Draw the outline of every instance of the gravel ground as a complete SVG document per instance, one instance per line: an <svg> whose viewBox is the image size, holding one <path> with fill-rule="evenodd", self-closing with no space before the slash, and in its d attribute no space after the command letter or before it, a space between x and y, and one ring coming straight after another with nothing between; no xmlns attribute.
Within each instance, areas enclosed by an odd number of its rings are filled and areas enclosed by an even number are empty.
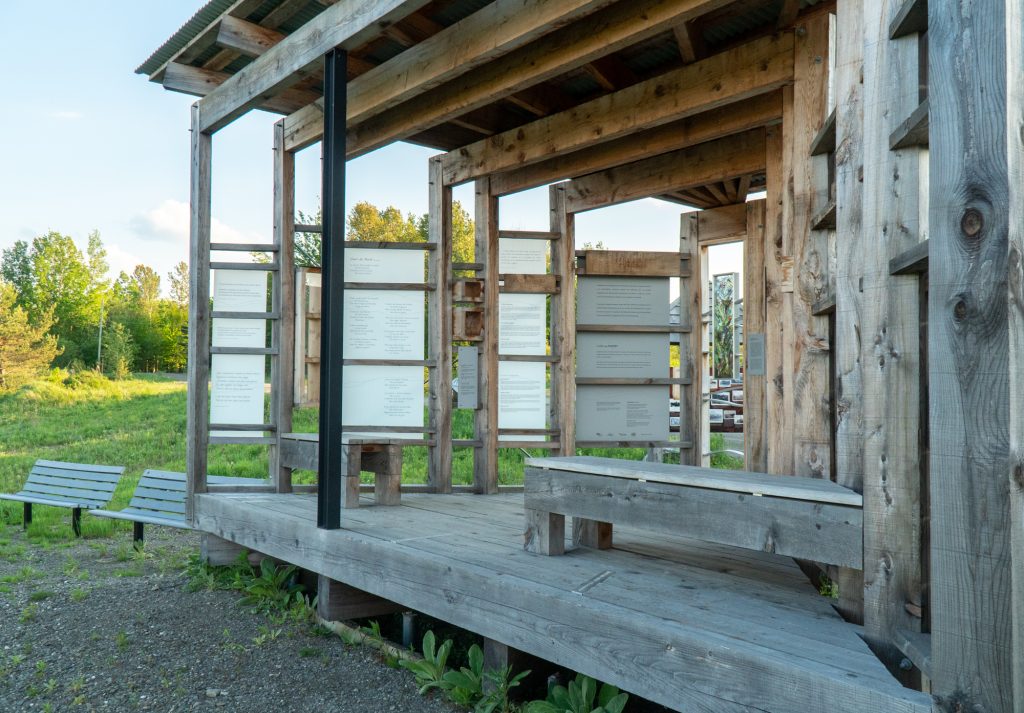
<svg viewBox="0 0 1024 713"><path fill-rule="evenodd" d="M239 594L225 591L189 591L184 565L199 543L195 534L147 527L146 557L135 556L126 536L45 547L28 542L17 528L9 527L0 534L0 711L255 711L449 712L457 710L444 700L419 697L410 674L387 666L373 648L347 645L334 635L320 635L307 622L275 622L238 604Z"/></svg>

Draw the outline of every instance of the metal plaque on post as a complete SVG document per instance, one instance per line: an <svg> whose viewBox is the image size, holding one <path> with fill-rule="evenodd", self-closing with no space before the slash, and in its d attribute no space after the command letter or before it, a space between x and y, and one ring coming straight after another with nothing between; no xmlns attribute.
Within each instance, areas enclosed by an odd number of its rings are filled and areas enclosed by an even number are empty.
<svg viewBox="0 0 1024 713"><path fill-rule="evenodd" d="M457 407L467 409L479 409L478 391L479 379L479 352L476 346L459 346L458 351L458 357L457 378L458 382L457 393Z"/></svg>

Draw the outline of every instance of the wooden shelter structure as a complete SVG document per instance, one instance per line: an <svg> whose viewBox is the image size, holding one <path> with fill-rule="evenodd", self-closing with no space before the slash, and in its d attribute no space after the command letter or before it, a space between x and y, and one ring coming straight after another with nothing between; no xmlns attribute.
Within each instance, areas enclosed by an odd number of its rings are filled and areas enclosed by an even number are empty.
<svg viewBox="0 0 1024 713"><path fill-rule="evenodd" d="M680 711L1024 711L1024 195L1024 0L990 3L956 0L211 0L138 70L169 89L200 95L192 110L191 279L188 423L188 509L192 524L211 536L265 553L321 574L322 598L350 614L381 607L377 596L481 633L498 652L513 647L589 674ZM557 561L522 551L522 495L499 490L495 458L499 447L524 443L562 455L576 454L577 316L572 290L578 274L599 272L600 256L574 254L575 214L646 196L682 204L680 254L630 257L602 274L670 275L682 279L684 323L648 330L681 333L685 418L681 462L702 466L704 250L716 241L744 239L746 341L763 345L763 362L746 369L747 470L831 480L862 513L860 567L799 561L805 572L827 572L838 589L837 613L789 559L773 553L771 526L760 553L681 536L617 531L615 549L602 549L601 523L581 519L571 540L584 546ZM403 284L348 280L344 232L345 161L396 141L414 141L442 152L430 161L430 243L412 246L428 263L426 278ZM319 141L324 156L320 438L292 435L294 333L294 153ZM274 126L274 240L268 245L211 244L211 147L217 131L257 107L285 115ZM361 289L423 293L430 315L423 358L360 360L343 356L345 294ZM429 370L428 421L418 428L343 422L343 370L364 365ZM208 381L217 355L269 358L272 388L270 414L262 424L212 422ZM545 428L500 428L499 365L519 362L548 370L550 401ZM501 354L498 315L502 292L550 295L550 341L541 355ZM207 448L212 442L264 442L272 455L269 482L245 492L207 482ZM473 440L453 442L451 386L454 338L479 340L479 391ZM500 197L550 183L550 231L516 236L499 230ZM270 272L271 302L258 308L210 308L211 270ZM358 508L360 470L375 469L377 503L397 503L402 448L413 443L429 448L428 486L402 486L400 506ZM451 262L451 188L476 183L476 262ZM501 240L545 240L551 267L543 274L501 273ZM266 345L210 339L219 318L271 324ZM450 467L456 446L474 451L474 485L453 487ZM319 470L315 497L290 483L296 466ZM265 250L273 259L259 264L213 260L236 251ZM741 526L746 504L722 512Z"/></svg>

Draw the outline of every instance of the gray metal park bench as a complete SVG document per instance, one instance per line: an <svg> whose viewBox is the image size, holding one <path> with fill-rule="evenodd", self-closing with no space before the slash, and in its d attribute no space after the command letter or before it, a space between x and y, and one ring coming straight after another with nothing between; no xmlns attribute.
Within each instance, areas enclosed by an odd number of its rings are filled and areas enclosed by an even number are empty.
<svg viewBox="0 0 1024 713"><path fill-rule="evenodd" d="M184 529L191 528L185 516L186 510L186 477L184 473L147 469L141 476L128 506L120 511L102 510L91 510L90 514L100 517L133 521L133 541L137 543L144 542L144 524L158 525ZM246 478L219 476L207 476L207 483L222 485L262 485L265 481Z"/></svg>
<svg viewBox="0 0 1024 713"><path fill-rule="evenodd" d="M109 504L125 467L71 463L37 459L22 490L13 494L0 494L0 499L24 502L24 528L32 522L32 504L72 508L72 526L76 536L81 536L81 511L101 508Z"/></svg>

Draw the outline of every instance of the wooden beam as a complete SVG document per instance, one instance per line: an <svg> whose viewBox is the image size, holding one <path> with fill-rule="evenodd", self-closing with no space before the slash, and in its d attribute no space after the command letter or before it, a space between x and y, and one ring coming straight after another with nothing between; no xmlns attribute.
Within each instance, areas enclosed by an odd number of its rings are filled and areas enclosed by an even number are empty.
<svg viewBox="0 0 1024 713"><path fill-rule="evenodd" d="M195 493L204 493L206 489L209 430L210 327L210 263L212 179L212 137L200 131L201 110L197 102L192 107L190 206L190 289L189 318L186 459L186 517L191 523L194 517L193 502Z"/></svg>
<svg viewBox="0 0 1024 713"><path fill-rule="evenodd" d="M374 117L373 121L350 128L350 156L357 156L397 140L403 139L469 111L530 88L598 58L655 36L678 22L725 4L729 0L637 0L631 3L618 3L472 71L454 81L411 99L402 105Z"/></svg>
<svg viewBox="0 0 1024 713"><path fill-rule="evenodd" d="M781 30L790 27L796 20L799 13L801 3L800 0L783 0L779 16L776 23L776 27Z"/></svg>
<svg viewBox="0 0 1024 713"><path fill-rule="evenodd" d="M575 213L625 202L693 186L701 186L724 176L735 176L764 170L765 156L764 129L757 129L721 139L575 179L566 188L567 210Z"/></svg>
<svg viewBox="0 0 1024 713"><path fill-rule="evenodd" d="M559 430L560 455L573 457L576 453L576 435L575 412L576 393L575 374L576 339L576 303L573 291L567 287L557 298L553 311L551 335L551 351L558 356L558 362L552 368L552 391L556 394L557 418L553 423ZM552 274L559 276L563 286L572 285L575 266L575 215L567 211L564 185L559 184L549 187L550 231L559 233L560 239L552 242Z"/></svg>
<svg viewBox="0 0 1024 713"><path fill-rule="evenodd" d="M764 263L766 216L766 201L762 199L741 205L744 219L743 296L743 321L745 352L744 379L744 450L745 468L750 471L767 472L766 409L765 397L766 381L764 366L765 302L765 274ZM753 335L757 335L762 347L758 373L751 373L750 345ZM704 213L714 213L719 211L707 211ZM701 225L701 234L705 232Z"/></svg>
<svg viewBox="0 0 1024 713"><path fill-rule="evenodd" d="M285 34L239 18L225 15L221 20L218 27L216 42L220 46L248 57L258 57L285 38Z"/></svg>
<svg viewBox="0 0 1024 713"><path fill-rule="evenodd" d="M683 213L680 218L680 233L679 252L691 254L691 263L698 262L696 270L691 264L691 276L680 280L680 323L690 326L689 334L679 336L680 375L690 382L680 387L680 439L691 444L688 448L680 448L680 463L685 465L700 466L703 462L702 456L704 435L708 427L703 417L704 409L703 396L705 388L704 359L706 332L703 328L702 314L703 294L706 289L703 254L699 245L699 213Z"/></svg>
<svg viewBox="0 0 1024 713"><path fill-rule="evenodd" d="M690 64L697 61L706 55L707 49L700 31L696 28L693 22L684 22L674 27L673 31L683 64Z"/></svg>
<svg viewBox="0 0 1024 713"><path fill-rule="evenodd" d="M439 287L429 293L428 323L429 357L437 365L430 371L429 388L429 424L434 433L435 445L429 448L428 482L434 492L451 493L452 465L452 293L449 287L452 275L452 191L440 180L441 167L439 157L434 157L429 160L429 241L437 246L430 252L428 266L428 282Z"/></svg>
<svg viewBox="0 0 1024 713"><path fill-rule="evenodd" d="M279 354L272 362L274 369L271 380L272 396L272 417L276 426L274 436L276 443L270 454L270 477L278 492L291 492L291 469L281 465L281 435L292 431L293 404L295 399L294 380L296 347L295 272L294 247L295 225L294 189L295 167L294 154L285 150L283 121L278 121L274 126L273 222L274 242L278 249L279 270L274 277L275 289L273 296L280 318L275 326L278 331L277 343Z"/></svg>
<svg viewBox="0 0 1024 713"><path fill-rule="evenodd" d="M897 255L889 260L889 271L891 275L923 274L927 272L928 266L929 240L926 239L915 244L907 250Z"/></svg>
<svg viewBox="0 0 1024 713"><path fill-rule="evenodd" d="M499 201L491 191L489 179L483 178L476 182L474 227L475 231L475 260L484 265L482 278L484 282L483 309L486 321L478 367L480 380L478 385L479 407L474 414L474 434L480 445L474 448L473 477L475 491L484 493L495 492L498 486L498 396L499 342L498 325L499 293L497 288L499 281ZM438 177L440 182L440 165L437 161Z"/></svg>
<svg viewBox="0 0 1024 713"><path fill-rule="evenodd" d="M201 97L209 96L233 76L227 73L172 63L167 66L164 73L163 84L165 89ZM316 92L293 87L260 101L257 108L281 114L291 114L314 101L320 96Z"/></svg>
<svg viewBox="0 0 1024 713"><path fill-rule="evenodd" d="M573 153L508 171L491 177L494 190L500 196L607 169L626 163L691 146L781 121L782 112L781 95L776 92L758 96L730 106L703 113L632 135L593 146Z"/></svg>
<svg viewBox="0 0 1024 713"><path fill-rule="evenodd" d="M928 146L929 138L929 108L927 97L912 112L889 136L889 145L891 150L896 150L919 146Z"/></svg>
<svg viewBox="0 0 1024 713"><path fill-rule="evenodd" d="M586 103L570 111L545 118L465 147L443 157L446 184L458 184L477 177L544 160L645 129L651 128L777 89L793 79L792 35L788 34L756 41Z"/></svg>
<svg viewBox="0 0 1024 713"><path fill-rule="evenodd" d="M261 103L297 82L303 75L318 67L327 51L333 48L348 50L357 48L373 37L381 28L398 20L425 5L430 0L374 0L361 3L339 3L328 8L234 75L201 101L202 131L214 132Z"/></svg>
<svg viewBox="0 0 1024 713"><path fill-rule="evenodd" d="M1010 505L1020 505L1023 475L1020 462L1010 460L1009 442L1020 445L1020 432L1010 435L1011 411L1017 425L1022 403L1011 401L1010 384L1018 387L1022 269L1019 224L1013 227L1014 241L1010 244L1009 156L1020 149L1020 93L1022 2L973 4L969 13L951 12L943 2L928 3L928 45L930 124L929 227L929 340L932 617L933 691L939 710L1021 711L1024 707L1024 687L1014 691L1014 680L1020 681L1021 642L1012 639L1021 629L1022 600L1014 598L1014 584L1020 593L1020 562L1013 562L1013 528L1020 525L1020 512L1011 514ZM1014 326L1012 362L1010 355L1010 294ZM1012 103L1007 107L1007 87L1012 87Z"/></svg>

